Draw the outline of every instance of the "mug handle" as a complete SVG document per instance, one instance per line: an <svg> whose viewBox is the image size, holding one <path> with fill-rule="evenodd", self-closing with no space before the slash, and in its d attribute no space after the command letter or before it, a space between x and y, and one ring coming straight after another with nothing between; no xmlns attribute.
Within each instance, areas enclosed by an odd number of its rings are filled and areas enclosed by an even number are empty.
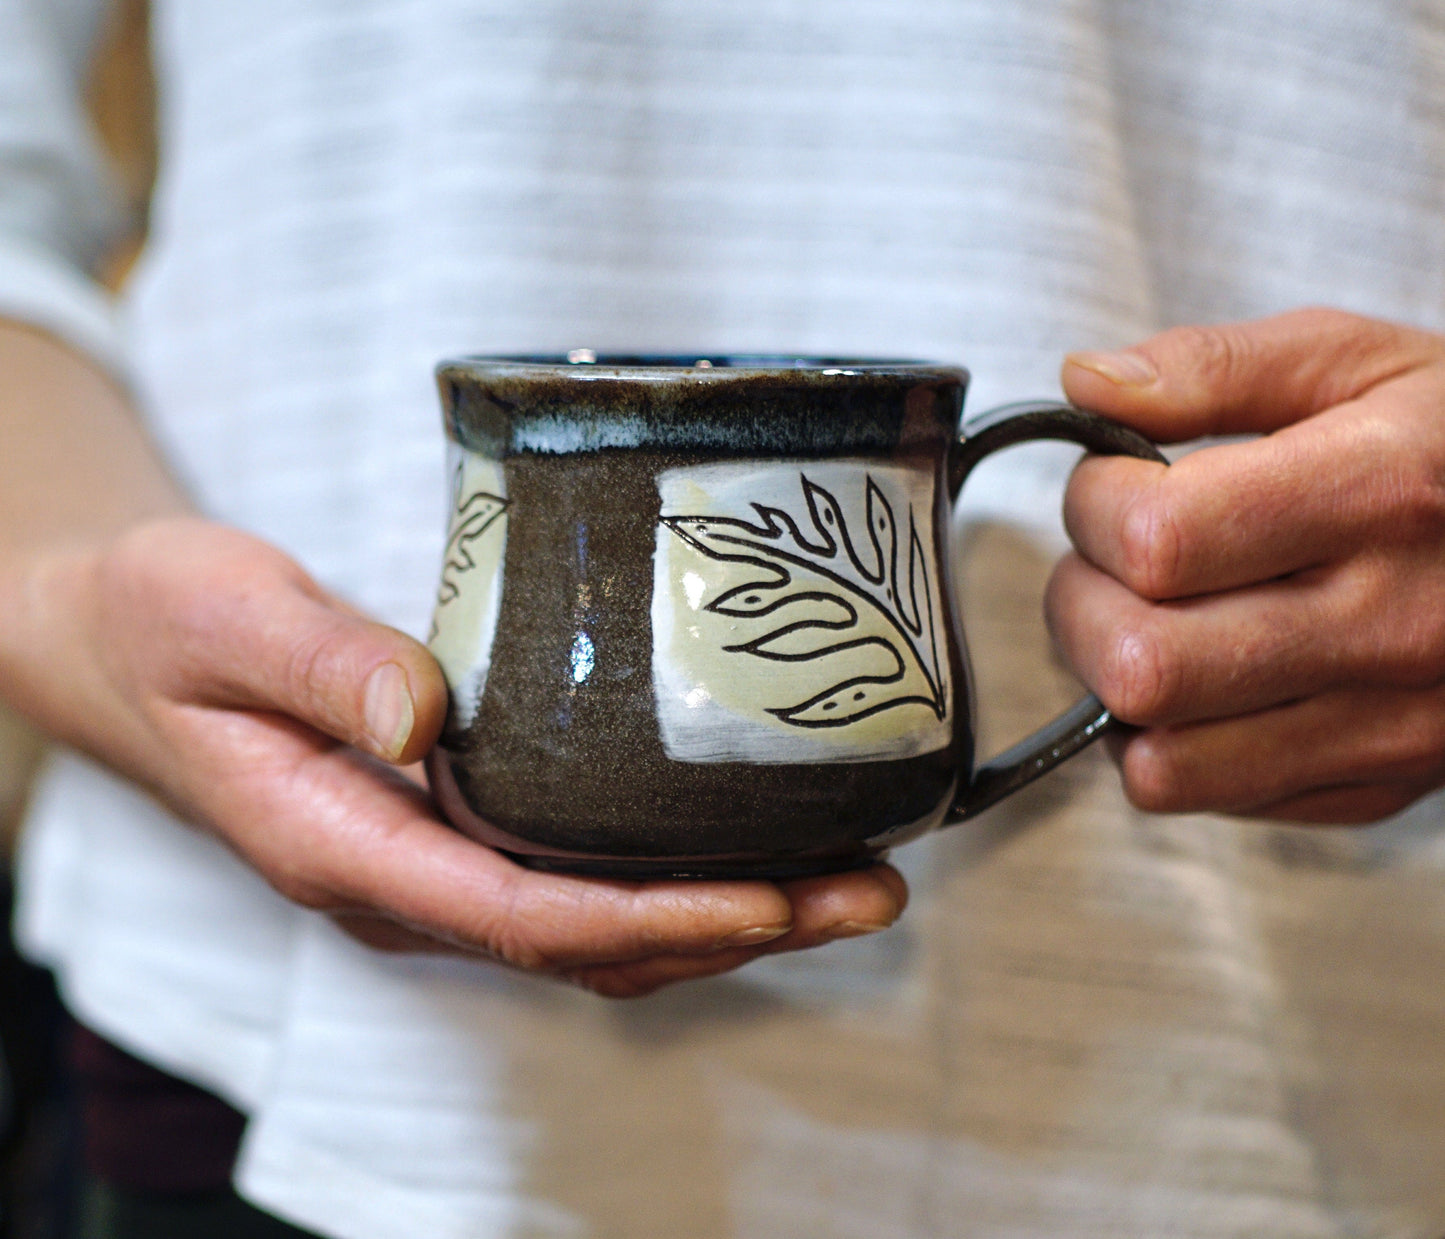
<svg viewBox="0 0 1445 1239"><path fill-rule="evenodd" d="M1025 402L996 408L965 422L949 470L949 492L956 500L969 473L986 455L1030 440L1060 440L1075 443L1096 454L1127 455L1161 463L1169 463L1156 446L1134 430L1070 405L1054 402ZM1090 693L1052 722L975 769L957 797L947 820L956 823L973 817L1068 759L1118 724L1099 699Z"/></svg>

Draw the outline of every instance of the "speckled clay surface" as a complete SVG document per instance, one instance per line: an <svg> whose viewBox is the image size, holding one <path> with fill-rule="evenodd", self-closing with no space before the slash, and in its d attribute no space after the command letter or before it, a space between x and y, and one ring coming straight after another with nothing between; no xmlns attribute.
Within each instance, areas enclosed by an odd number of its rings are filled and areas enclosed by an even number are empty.
<svg viewBox="0 0 1445 1239"><path fill-rule="evenodd" d="M1091 697L998 757L974 769L971 691L946 554L949 504L972 467L988 453L1029 439L1063 438L1097 451L1163 458L1134 432L1068 406L1039 404L988 413L959 431L966 372L951 366L779 358L592 359L464 359L438 368L455 481L453 514L432 645L453 687L450 722L428 768L441 809L459 829L537 865L624 876L788 875L854 866L945 821L969 818L1082 749L1112 724L1107 711Z"/></svg>
<svg viewBox="0 0 1445 1239"><path fill-rule="evenodd" d="M505 494L505 565L485 687L466 726L455 716L431 765L438 794L458 826L512 852L582 854L594 860L561 864L605 871L788 872L858 863L889 843L936 825L953 800L958 770L971 760L966 681L939 556L932 565L949 726L929 752L889 761L680 761L668 756L660 733L653 664L654 562L662 513L658 479L669 471L745 461L795 477L835 458L919 474L936 500L924 519L930 547L945 545L947 456L956 434L965 376L956 369L900 366L861 371L845 363L779 371L743 368L621 370L605 366L459 363L438 371L449 434L464 449L501 464Z"/></svg>

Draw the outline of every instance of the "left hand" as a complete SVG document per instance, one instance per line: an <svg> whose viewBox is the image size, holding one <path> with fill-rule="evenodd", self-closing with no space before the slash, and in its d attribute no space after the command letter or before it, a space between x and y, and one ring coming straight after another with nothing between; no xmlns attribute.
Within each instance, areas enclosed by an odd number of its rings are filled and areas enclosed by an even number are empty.
<svg viewBox="0 0 1445 1239"><path fill-rule="evenodd" d="M1135 804L1152 811L1217 810L1299 821L1338 823L1376 821L1445 784L1445 337L1333 311L1311 309L1256 322L1170 330L1120 354L1077 354L1066 360L1062 379L1070 399L1164 443L1253 432L1263 437L1204 448L1167 467L1129 457L1087 458L1067 488L1064 519L1077 550L1056 568L1046 600L1050 627L1069 661L1119 719L1138 728L1115 745L1127 794Z"/></svg>
<svg viewBox="0 0 1445 1239"><path fill-rule="evenodd" d="M887 864L787 882L587 879L529 869L447 827L422 789L404 774L437 740L448 696L442 672L426 648L328 593L280 550L241 530L181 515L138 523L110 538L0 560L0 690L46 732L146 789L190 825L217 838L291 902L325 913L370 946L393 950L454 952L625 998L731 970L757 957L883 929L898 917L907 899L903 878Z"/></svg>

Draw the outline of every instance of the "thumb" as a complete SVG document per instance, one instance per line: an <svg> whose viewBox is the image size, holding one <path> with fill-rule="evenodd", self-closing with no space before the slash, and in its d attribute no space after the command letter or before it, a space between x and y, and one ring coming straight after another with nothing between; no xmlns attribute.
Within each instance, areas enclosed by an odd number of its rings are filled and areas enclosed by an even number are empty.
<svg viewBox="0 0 1445 1239"><path fill-rule="evenodd" d="M1118 353L1081 352L1067 356L1061 373L1065 392L1074 403L1125 423L1159 442L1175 442L1207 436L1273 431L1360 396L1382 382L1439 357L1440 341L1427 333L1334 310L1309 309L1244 323L1174 328Z"/></svg>
<svg viewBox="0 0 1445 1239"><path fill-rule="evenodd" d="M110 566L125 582L124 594L145 599L147 640L125 642L143 681L170 699L196 705L278 712L395 764L408 764L422 757L439 736L447 704L447 687L436 661L423 645L396 629L374 622L322 589L301 567L276 548L238 531L194 519L156 526L133 538Z"/></svg>

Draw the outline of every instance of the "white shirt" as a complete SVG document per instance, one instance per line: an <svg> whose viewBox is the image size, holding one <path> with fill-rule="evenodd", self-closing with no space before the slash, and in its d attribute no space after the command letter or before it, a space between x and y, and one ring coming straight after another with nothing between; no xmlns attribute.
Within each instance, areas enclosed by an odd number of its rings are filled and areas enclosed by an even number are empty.
<svg viewBox="0 0 1445 1239"><path fill-rule="evenodd" d="M440 555L445 488L431 365L447 353L565 349L789 349L961 360L977 376L970 407L1053 391L1063 350L1128 343L1170 323L1256 315L1315 301L1445 329L1445 6L1438 0L1036 0L639 0L623 5L485 0L157 0L154 15L164 156L149 251L115 319L84 275L110 228L100 172L74 98L98 0L0 0L0 309L40 323L136 378L157 435L209 512L279 543L323 581L388 622L423 633ZM1161 821L1129 813L1102 758L1091 754L973 825L903 850L916 901L897 929L621 1006L488 967L377 956L280 898L222 849L83 762L62 760L40 790L27 837L18 929L30 953L54 966L76 1014L122 1044L221 1093L250 1114L237 1186L260 1205L336 1239L531 1235L664 1236L1425 1235L1445 1228L1437 1152L1445 1119L1443 858L1433 805L1373 833L1293 832L1198 817ZM971 482L973 511L1045 527L1071 453L1042 449ZM1020 731L1059 705L1041 655L1018 656L1027 685L983 704ZM1016 599L1034 602L1023 541Z"/></svg>

